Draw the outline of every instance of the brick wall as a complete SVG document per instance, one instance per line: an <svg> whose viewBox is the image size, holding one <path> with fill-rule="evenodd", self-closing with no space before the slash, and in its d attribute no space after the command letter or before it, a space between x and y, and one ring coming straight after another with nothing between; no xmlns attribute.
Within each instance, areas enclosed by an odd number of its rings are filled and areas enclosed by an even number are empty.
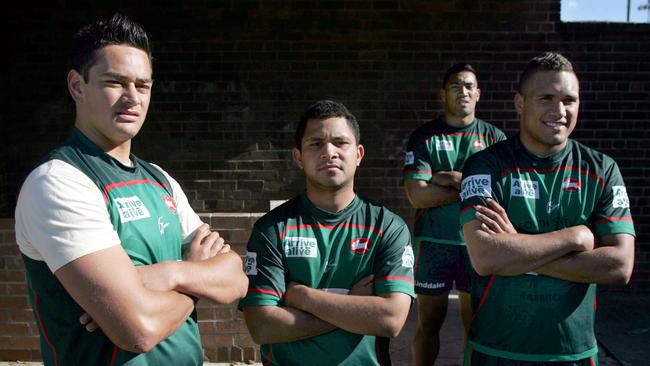
<svg viewBox="0 0 650 366"><path fill-rule="evenodd" d="M15 242L14 219L0 219L0 360L40 360L39 333L29 302L29 298L25 280L24 266ZM215 304L207 300L200 300L197 305L200 331L206 360L213 362L244 361L260 361L259 351L249 335L241 312L236 309L236 304L228 306ZM201 214L202 220L218 230L237 253L244 254L247 240L253 224L262 214L236 213L225 213L221 214Z"/></svg>
<svg viewBox="0 0 650 366"><path fill-rule="evenodd" d="M325 97L341 100L358 116L367 153L357 176L358 191L389 206L410 222L413 213L402 191L400 175L403 148L410 131L439 112L438 92L441 75L451 63L464 60L477 66L482 94L478 115L505 130L511 137L519 125L511 102L519 73L530 58L546 50L560 50L573 61L581 81L581 116L573 137L616 158L627 182L638 236L635 274L628 290L650 290L650 189L646 186L650 173L649 119L650 115L650 24L560 23L560 0L477 1L465 0L431 1L410 0L338 1L202 1L166 2L146 0L137 4L98 2L81 10L66 2L44 8L18 4L4 12L8 71L3 76L0 134L11 142L0 146L0 217L11 217L19 184L36 160L68 134L74 118L65 83L70 35L81 25L119 9L143 24L154 42L154 93L147 124L135 142L135 153L162 166L180 181L198 212L250 213L267 211L269 200L289 198L303 187L302 179L291 161L292 136L295 122L310 102ZM217 321L207 326L216 345L211 355L242 354L248 348L229 348ZM231 320L227 328L241 327L241 319L227 309L213 313ZM13 258L3 268L17 263Z"/></svg>

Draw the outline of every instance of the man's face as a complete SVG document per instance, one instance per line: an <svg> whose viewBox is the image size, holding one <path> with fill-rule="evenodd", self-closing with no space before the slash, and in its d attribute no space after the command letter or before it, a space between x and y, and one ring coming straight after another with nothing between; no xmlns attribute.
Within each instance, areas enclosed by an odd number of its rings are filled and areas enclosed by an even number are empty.
<svg viewBox="0 0 650 366"><path fill-rule="evenodd" d="M579 82L574 72L560 71L541 71L532 75L524 86L523 95L518 93L515 97L515 106L520 115L521 137L522 142L529 151L539 156L546 156L565 148L569 136L576 126L579 108Z"/></svg>
<svg viewBox="0 0 650 366"><path fill-rule="evenodd" d="M69 86L71 93L77 104L77 126L93 141L106 150L109 150L131 140L139 131L143 124L146 117L150 100L152 81L152 72L151 65L148 55L142 50L124 45L109 45L95 52L96 63L89 69L88 80L84 80L75 70L71 71L69 75Z"/></svg>
<svg viewBox="0 0 650 366"><path fill-rule="evenodd" d="M445 89L441 90L441 96L444 106L444 110L446 115L460 119L470 117L472 121L474 116L476 105L480 98L480 92L475 74L468 71L461 71L451 76L448 80Z"/></svg>
<svg viewBox="0 0 650 366"><path fill-rule="evenodd" d="M307 182L307 188L315 191L338 191L344 188L353 186L354 174L364 154L363 146L358 144L352 129L344 117L335 117L322 120L310 119L307 123L300 150L293 148L294 161L304 170Z"/></svg>

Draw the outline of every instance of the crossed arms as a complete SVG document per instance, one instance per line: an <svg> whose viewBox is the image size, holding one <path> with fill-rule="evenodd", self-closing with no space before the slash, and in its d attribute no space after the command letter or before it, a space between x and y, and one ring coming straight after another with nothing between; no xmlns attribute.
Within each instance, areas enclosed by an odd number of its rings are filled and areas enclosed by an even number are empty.
<svg viewBox="0 0 650 366"><path fill-rule="evenodd" d="M230 303L244 296L248 281L242 269L241 259L229 247L216 232L211 232L207 224L203 224L195 231L187 261L179 262L168 261L148 266L135 267L121 246L117 245L83 256L63 266L54 273L74 300L87 312L80 321L93 331L97 326L119 347L135 353L146 352L171 334L184 322L194 309L194 302L190 296L203 297L222 304Z"/></svg>
<svg viewBox="0 0 650 366"><path fill-rule="evenodd" d="M411 302L410 296L404 293L396 292L383 295L373 295L372 276L368 276L356 283L347 295L326 292L293 282L289 283L284 299L284 306L248 306L243 309L245 320L255 342L261 344L288 342L309 338L329 332L339 328L353 333L389 337L397 336L405 322Z"/></svg>
<svg viewBox="0 0 650 366"><path fill-rule="evenodd" d="M433 174L431 181L409 179L405 180L404 184L408 199L414 208L423 208L436 207L455 202L459 200L459 192L462 173L455 171L441 171Z"/></svg>
<svg viewBox="0 0 650 366"><path fill-rule="evenodd" d="M590 228L584 225L580 225L542 234L521 234L516 231L509 219L505 210L493 199L487 199L488 206L476 206L476 219L464 224L463 229L472 265L480 275L493 275L512 276L532 272L574 282L610 284L624 284L629 281L634 263L634 236L627 234L613 234L596 238Z"/></svg>

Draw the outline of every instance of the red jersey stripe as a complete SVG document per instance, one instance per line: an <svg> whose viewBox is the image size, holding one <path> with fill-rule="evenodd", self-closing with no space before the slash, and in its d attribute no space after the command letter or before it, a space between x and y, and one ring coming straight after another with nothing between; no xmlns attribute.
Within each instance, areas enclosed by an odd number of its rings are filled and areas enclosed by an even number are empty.
<svg viewBox="0 0 650 366"><path fill-rule="evenodd" d="M43 337L53 353L55 365L58 366L58 361L56 349L50 341L40 315L38 308L38 295L32 286L32 282L30 280L29 286L32 291L34 295L34 312L36 313L37 319L43 335Z"/></svg>
<svg viewBox="0 0 650 366"><path fill-rule="evenodd" d="M328 230L332 230L338 227L344 227L355 228L365 230L369 230L378 233L379 237L383 236L383 232L380 230L370 226L359 225L355 224L351 224L341 223L343 224L334 225L312 224L306 224L291 226L287 226L284 230L280 235L280 239L283 239L286 235L286 231L294 231L299 229L312 228L324 229Z"/></svg>

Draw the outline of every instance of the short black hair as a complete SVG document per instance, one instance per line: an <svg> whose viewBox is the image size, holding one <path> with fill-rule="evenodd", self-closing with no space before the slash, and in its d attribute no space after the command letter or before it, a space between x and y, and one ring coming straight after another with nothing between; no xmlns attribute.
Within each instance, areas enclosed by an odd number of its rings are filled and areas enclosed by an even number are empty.
<svg viewBox="0 0 650 366"><path fill-rule="evenodd" d="M360 129L356 117L340 102L329 100L319 100L310 106L304 113L298 122L295 134L295 141L297 149L301 150L301 145L308 121L312 119L321 120L336 117L344 117L353 131L357 143L360 143Z"/></svg>
<svg viewBox="0 0 650 366"><path fill-rule="evenodd" d="M147 34L141 26L122 14L116 13L111 18L107 18L85 26L78 31L73 38L71 57L71 67L82 75L87 83L89 70L96 61L96 52L104 47L111 45L127 45L141 50L148 54L150 62L153 62Z"/></svg>
<svg viewBox="0 0 650 366"><path fill-rule="evenodd" d="M546 52L531 59L520 76L518 88L519 95L521 94L526 84L533 74L540 71L565 71L575 73L571 62L561 54L554 52Z"/></svg>
<svg viewBox="0 0 650 366"><path fill-rule="evenodd" d="M476 71L471 64L462 62L452 65L445 73L442 82L442 89L445 89L449 78L457 73L465 71L473 73L478 80L478 75Z"/></svg>

